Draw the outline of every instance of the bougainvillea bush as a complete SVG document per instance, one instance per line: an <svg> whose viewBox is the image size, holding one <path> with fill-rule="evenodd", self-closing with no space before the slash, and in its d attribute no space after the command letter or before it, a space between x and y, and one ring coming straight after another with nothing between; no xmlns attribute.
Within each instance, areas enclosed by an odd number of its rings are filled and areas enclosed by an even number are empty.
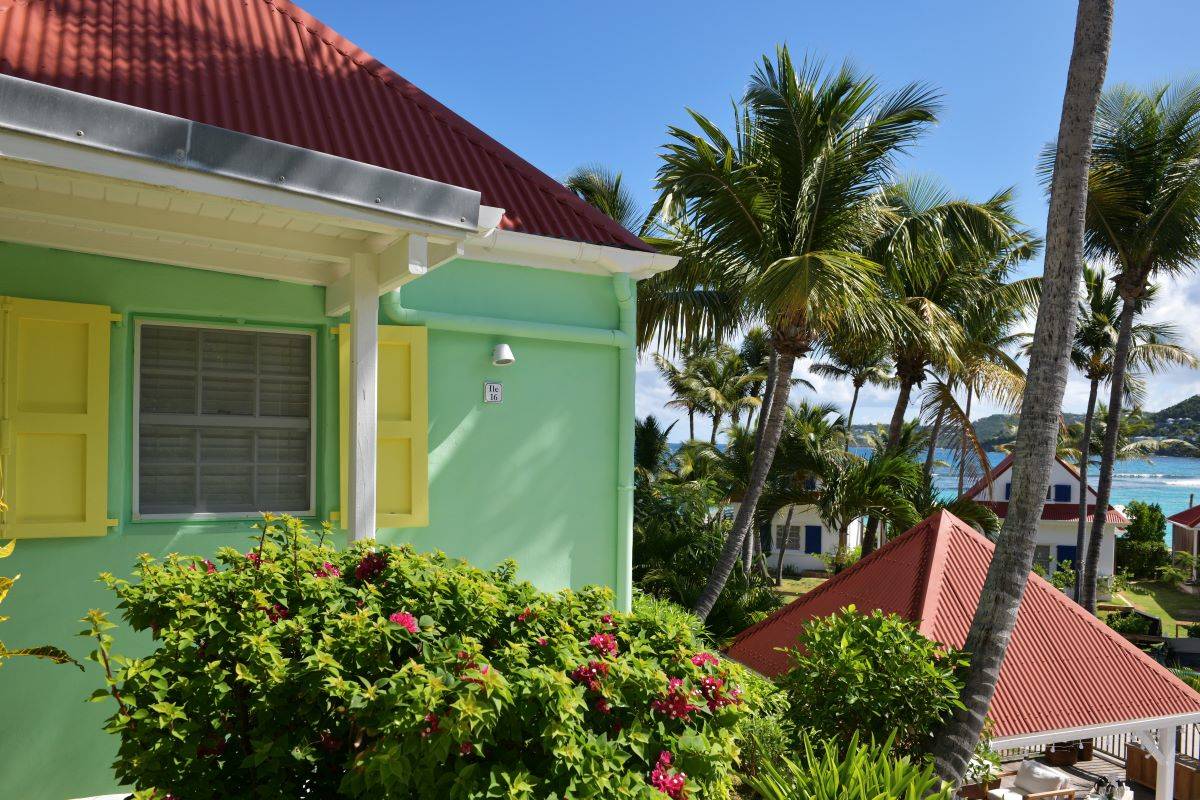
<svg viewBox="0 0 1200 800"><path fill-rule="evenodd" d="M728 796L739 751L739 722L761 709L760 683L701 647L690 615L664 603L640 599L631 615L615 613L607 588L548 594L516 579L512 563L487 572L441 554L419 554L408 547L360 546L339 552L293 519L268 517L250 552L223 549L213 561L187 557L141 558L131 582L104 575L130 627L153 634L153 652L140 660L115 657L103 613L92 611L87 618L101 645L93 656L106 670L109 685L95 696L117 703L107 729L120 737L116 776L149 796L191 800L206 798L663 798L720 798Z"/></svg>

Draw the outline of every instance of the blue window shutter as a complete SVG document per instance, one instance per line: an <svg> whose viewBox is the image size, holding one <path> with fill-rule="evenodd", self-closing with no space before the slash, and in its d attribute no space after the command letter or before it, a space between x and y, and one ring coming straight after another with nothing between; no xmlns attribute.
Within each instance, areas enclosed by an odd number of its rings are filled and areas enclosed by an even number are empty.
<svg viewBox="0 0 1200 800"><path fill-rule="evenodd" d="M1071 502L1071 488L1069 484L1054 484L1054 502Z"/></svg>
<svg viewBox="0 0 1200 800"><path fill-rule="evenodd" d="M1011 482L1005 483L1005 499L1006 501L1011 499L1011 489L1012 487Z"/></svg>
<svg viewBox="0 0 1200 800"><path fill-rule="evenodd" d="M1073 566L1077 565L1077 549L1075 545L1058 545L1056 549L1056 562L1061 563L1069 561Z"/></svg>
<svg viewBox="0 0 1200 800"><path fill-rule="evenodd" d="M822 552L821 544L822 534L822 527L819 525L805 525L805 553L810 554L818 554Z"/></svg>

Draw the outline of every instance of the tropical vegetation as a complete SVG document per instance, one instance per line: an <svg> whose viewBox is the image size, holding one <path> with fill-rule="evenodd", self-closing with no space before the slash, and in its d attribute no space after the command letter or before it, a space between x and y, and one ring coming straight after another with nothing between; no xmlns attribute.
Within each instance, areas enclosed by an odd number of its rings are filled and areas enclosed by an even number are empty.
<svg viewBox="0 0 1200 800"><path fill-rule="evenodd" d="M706 649L694 617L669 604L641 598L632 614L614 612L610 590L598 588L547 594L517 580L512 562L486 572L441 554L419 555L409 547L359 546L339 551L294 518L266 518L248 553L224 547L212 561L197 557L140 558L131 581L105 576L128 625L154 642L145 658L125 658L112 653L111 622L98 610L87 617L105 679L95 698L113 704L107 728L120 742L115 774L123 784L185 798L252 797L660 797L726 797L733 785L743 719L761 713L769 701L764 682Z"/></svg>
<svg viewBox="0 0 1200 800"><path fill-rule="evenodd" d="M930 753L937 728L959 707L965 655L926 638L913 624L897 615L878 612L860 614L852 606L837 614L807 622L795 647L789 651L793 664L779 683L787 693L795 723L818 739L833 741L850 751L858 739L888 740L896 753L917 758Z"/></svg>

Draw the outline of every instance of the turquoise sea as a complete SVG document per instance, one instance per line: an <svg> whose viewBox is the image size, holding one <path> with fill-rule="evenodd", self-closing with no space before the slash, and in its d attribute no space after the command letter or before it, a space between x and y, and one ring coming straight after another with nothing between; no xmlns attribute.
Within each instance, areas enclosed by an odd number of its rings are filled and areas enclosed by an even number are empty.
<svg viewBox="0 0 1200 800"><path fill-rule="evenodd" d="M1157 456L1149 460L1118 462L1114 470L1114 481L1111 501L1113 505L1124 505L1133 500L1159 504L1167 516L1190 507L1200 500L1200 458ZM957 474L951 467L940 467L935 474L935 481L939 488L952 495L957 487ZM1003 454L991 453L993 464L1003 459ZM948 462L953 457L946 453L942 458Z"/></svg>

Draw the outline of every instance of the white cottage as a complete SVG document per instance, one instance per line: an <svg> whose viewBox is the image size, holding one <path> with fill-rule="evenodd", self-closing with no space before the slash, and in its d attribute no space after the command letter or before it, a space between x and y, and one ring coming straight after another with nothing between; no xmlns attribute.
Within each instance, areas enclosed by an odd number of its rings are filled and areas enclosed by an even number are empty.
<svg viewBox="0 0 1200 800"><path fill-rule="evenodd" d="M1041 566L1047 574L1053 573L1059 563L1068 561L1077 566L1080 562L1077 546L1077 526L1079 515L1079 474L1076 467L1057 457L1051 471L1051 478L1036 538L1035 564ZM1003 519L1006 515L1011 490L1013 456L1008 456L993 468L992 473L969 490L965 495L991 508ZM1129 521L1121 512L1110 506L1106 510L1105 522L1097 573L1101 577L1114 575L1115 536ZM1096 493L1090 483L1087 488L1088 494L1087 517L1089 529L1096 510Z"/></svg>
<svg viewBox="0 0 1200 800"><path fill-rule="evenodd" d="M820 554L834 555L838 546L838 531L823 522L813 505L797 505L780 509L772 519L772 552L770 563L773 568L778 556L778 548L781 542L785 545L784 566L796 571L821 570L825 567ZM847 548L853 549L862 545L862 519L853 521L848 530Z"/></svg>

